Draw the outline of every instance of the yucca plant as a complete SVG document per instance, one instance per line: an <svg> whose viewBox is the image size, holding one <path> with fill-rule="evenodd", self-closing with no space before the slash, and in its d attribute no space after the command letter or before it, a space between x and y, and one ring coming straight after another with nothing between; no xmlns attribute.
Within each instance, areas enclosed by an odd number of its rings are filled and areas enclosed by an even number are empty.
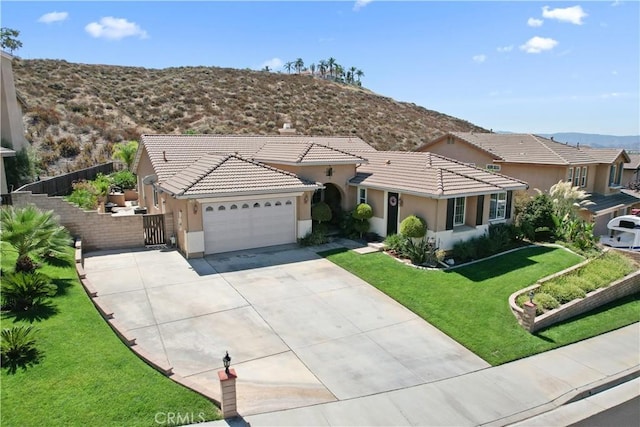
<svg viewBox="0 0 640 427"><path fill-rule="evenodd" d="M38 363L42 355L41 351L36 346L35 331L32 326L15 326L8 329L3 329L0 334L1 340L1 358L2 366L8 369L10 373L14 373L19 368L25 368Z"/></svg>
<svg viewBox="0 0 640 427"><path fill-rule="evenodd" d="M56 295L57 287L51 281L49 277L39 272L26 273L22 272L8 274L2 277L1 289L2 307L14 311L21 311L28 310L38 304L42 303L48 298Z"/></svg>

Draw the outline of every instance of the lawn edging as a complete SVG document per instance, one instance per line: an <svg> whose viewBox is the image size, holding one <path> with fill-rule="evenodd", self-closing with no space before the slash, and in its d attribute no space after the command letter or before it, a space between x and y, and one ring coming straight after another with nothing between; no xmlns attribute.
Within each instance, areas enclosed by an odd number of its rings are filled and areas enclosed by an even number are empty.
<svg viewBox="0 0 640 427"><path fill-rule="evenodd" d="M88 279L84 270L84 261L82 249L82 242L78 239L75 243L75 260L76 272L85 291L101 316L125 345L147 364L176 383L197 393L214 403L219 408L221 404L218 399L211 394L210 391L194 382L173 372L173 367L164 362L159 360L142 348L136 343L136 338L119 323L114 314L108 307L99 297L97 292Z"/></svg>
<svg viewBox="0 0 640 427"><path fill-rule="evenodd" d="M558 277L579 269L587 264L592 260L586 260L578 264L544 278L530 286L512 293L508 300L511 310L520 325L532 333L568 319L592 310L615 300L640 292L640 270L631 273L613 282L607 287L597 289L588 293L584 298L576 299L538 316L528 317L523 308L519 307L516 301L517 297L525 293L536 290L546 282Z"/></svg>

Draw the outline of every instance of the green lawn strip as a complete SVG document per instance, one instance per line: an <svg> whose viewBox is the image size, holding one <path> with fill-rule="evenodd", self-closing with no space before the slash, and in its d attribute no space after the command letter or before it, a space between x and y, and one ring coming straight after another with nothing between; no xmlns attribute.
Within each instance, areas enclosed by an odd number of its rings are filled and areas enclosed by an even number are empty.
<svg viewBox="0 0 640 427"><path fill-rule="evenodd" d="M38 348L44 352L41 362L33 367L11 374L2 369L1 425L13 426L72 425L109 425L150 426L157 425L156 420L166 420L166 413L188 414L195 421L201 420L201 416L208 420L220 419L219 410L204 397L173 382L147 365L120 341L96 310L77 279L74 265L64 267L45 266L39 270L56 280L62 292L52 299L56 312L48 318L31 323L37 328ZM15 256L10 250L2 250L2 271L13 271ZM30 324L28 320L17 320L4 314L1 327L7 328L20 323ZM73 251L70 247L69 256L72 261Z"/></svg>
<svg viewBox="0 0 640 427"><path fill-rule="evenodd" d="M417 269L403 264L383 253L359 255L351 251L336 250L322 254L335 263L363 279L396 300L493 365L497 365L584 339L638 321L637 300L626 301L593 316L582 318L551 327L537 335L531 335L519 326L508 305L508 297L514 292L534 283L539 279L580 262L581 258L565 250L545 247L524 249L482 262L448 271L430 271ZM587 329L576 335L575 329Z"/></svg>

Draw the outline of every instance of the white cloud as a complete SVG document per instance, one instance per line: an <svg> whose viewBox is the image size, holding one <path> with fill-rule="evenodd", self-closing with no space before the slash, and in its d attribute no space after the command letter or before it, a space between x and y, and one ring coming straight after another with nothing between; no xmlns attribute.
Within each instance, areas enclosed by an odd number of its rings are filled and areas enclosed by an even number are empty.
<svg viewBox="0 0 640 427"><path fill-rule="evenodd" d="M99 22L92 22L85 26L85 30L92 36L96 38L104 38L112 40L118 40L126 37L137 36L143 39L148 37L147 32L140 28L138 24L130 22L123 18L106 17L102 17Z"/></svg>
<svg viewBox="0 0 640 427"><path fill-rule="evenodd" d="M527 22L527 25L531 27L538 27L542 26L544 21L540 19L533 18L529 18Z"/></svg>
<svg viewBox="0 0 640 427"><path fill-rule="evenodd" d="M552 19L556 19L562 22L567 22L578 25L582 25L583 23L582 19L589 15L583 11L582 7L578 5L579 6L575 6L564 8L549 9L549 6L544 6L542 14L544 18Z"/></svg>
<svg viewBox="0 0 640 427"><path fill-rule="evenodd" d="M557 41L551 38L546 38L535 36L527 41L526 43L520 46L520 49L528 53L542 53L540 52L553 49L558 43Z"/></svg>
<svg viewBox="0 0 640 427"><path fill-rule="evenodd" d="M482 54L478 55L476 55L472 57L473 61L477 63L481 63L485 62L487 58L486 55Z"/></svg>
<svg viewBox="0 0 640 427"><path fill-rule="evenodd" d="M497 51L502 53L507 52L509 52L513 50L513 45L508 45L510 46L505 46L499 47L498 46Z"/></svg>
<svg viewBox="0 0 640 427"><path fill-rule="evenodd" d="M373 1L374 0L356 0L353 9L355 11L357 11L363 8L367 5Z"/></svg>
<svg viewBox="0 0 640 427"><path fill-rule="evenodd" d="M66 20L68 17L68 12L56 12L58 11L54 12L47 13L41 16L38 20L38 22L49 24L49 23L60 22Z"/></svg>
<svg viewBox="0 0 640 427"><path fill-rule="evenodd" d="M616 0L612 2L611 6L616 7L622 4L622 1L620 0Z"/></svg>
<svg viewBox="0 0 640 427"><path fill-rule="evenodd" d="M279 58L276 57L265 61L261 64L260 68L263 69L268 66L270 70L275 70L279 69L283 66L284 62Z"/></svg>

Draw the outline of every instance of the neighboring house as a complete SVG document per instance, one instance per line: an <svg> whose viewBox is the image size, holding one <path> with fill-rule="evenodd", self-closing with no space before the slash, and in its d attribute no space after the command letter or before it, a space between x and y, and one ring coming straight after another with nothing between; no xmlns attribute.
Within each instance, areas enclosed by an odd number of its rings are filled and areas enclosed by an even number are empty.
<svg viewBox="0 0 640 427"><path fill-rule="evenodd" d="M484 234L490 223L509 221L512 215L512 191L528 188L524 182L469 166L437 155L405 152L378 152L359 138L346 137L168 135L143 135L134 166L139 182L140 203L151 213L172 213L177 245L187 257L294 242L312 229L311 206L322 199L335 211L353 209L358 203L367 202L373 207L372 230L383 236L397 232L399 224L405 217L415 214L427 219L430 235L439 240L441 249L450 249L457 241Z"/></svg>
<svg viewBox="0 0 640 427"><path fill-rule="evenodd" d="M3 142L11 143L11 149L2 149L2 162L0 163L1 171L0 193L4 194L8 193L4 163L4 158L15 156L15 153L28 145L24 135L24 131L22 119L22 113L17 98L14 82L12 66L13 56L3 51L0 51L0 85L0 136Z"/></svg>
<svg viewBox="0 0 640 427"><path fill-rule="evenodd" d="M634 186L640 185L640 154L628 154L630 161L624 164L623 168L622 183L625 187L630 188Z"/></svg>
<svg viewBox="0 0 640 427"><path fill-rule="evenodd" d="M559 181L568 181L592 195L589 199L594 203L582 214L586 220L594 222L594 233L598 235L608 233L606 225L611 218L629 213L632 208L640 202L635 196L621 192L623 165L631 160L623 149L593 149L586 147L574 146L531 134L509 134L452 132L422 145L416 151L436 153L525 181L529 184L529 193L533 195L536 189L546 192Z"/></svg>

